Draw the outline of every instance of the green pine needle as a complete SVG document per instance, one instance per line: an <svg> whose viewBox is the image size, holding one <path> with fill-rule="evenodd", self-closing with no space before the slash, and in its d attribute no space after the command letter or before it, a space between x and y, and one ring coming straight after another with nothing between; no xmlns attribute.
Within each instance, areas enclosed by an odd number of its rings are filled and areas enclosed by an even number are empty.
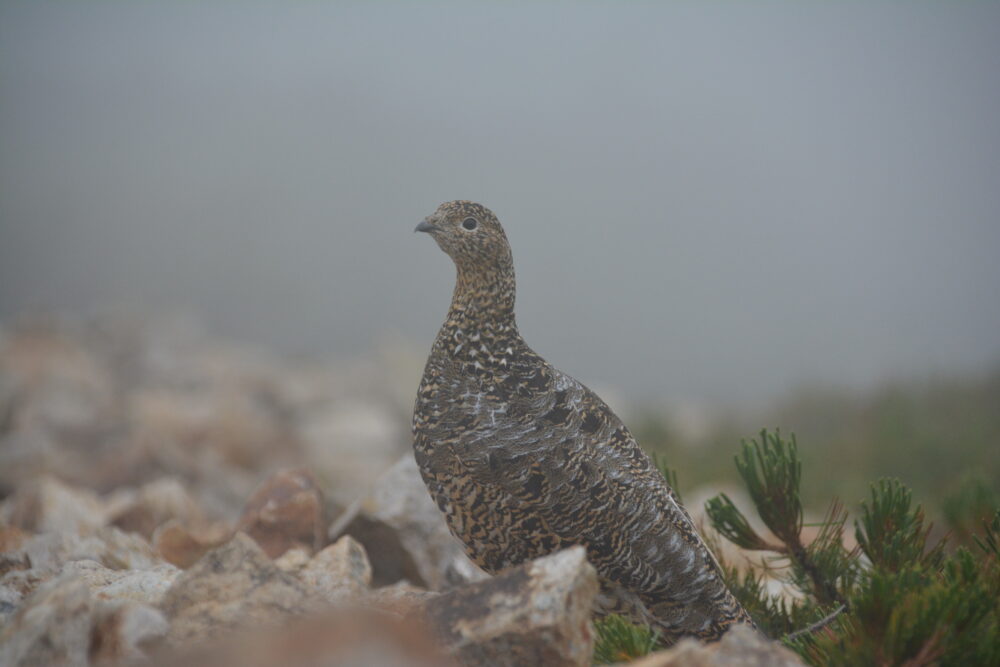
<svg viewBox="0 0 1000 667"><path fill-rule="evenodd" d="M660 634L645 626L635 625L620 615L612 614L595 622L597 637L594 649L593 660L594 664L610 664L629 661L647 655L656 649Z"/></svg>

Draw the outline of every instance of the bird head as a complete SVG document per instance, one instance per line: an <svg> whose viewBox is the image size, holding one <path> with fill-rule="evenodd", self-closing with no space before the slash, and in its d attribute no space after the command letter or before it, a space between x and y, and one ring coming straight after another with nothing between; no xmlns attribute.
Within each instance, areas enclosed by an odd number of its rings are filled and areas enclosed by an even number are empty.
<svg viewBox="0 0 1000 667"><path fill-rule="evenodd" d="M430 233L441 249L452 258L460 273L488 273L496 271L512 271L512 263L510 247L503 229L495 215L488 209L480 204L461 200L442 203L434 213L417 225L415 231Z"/></svg>

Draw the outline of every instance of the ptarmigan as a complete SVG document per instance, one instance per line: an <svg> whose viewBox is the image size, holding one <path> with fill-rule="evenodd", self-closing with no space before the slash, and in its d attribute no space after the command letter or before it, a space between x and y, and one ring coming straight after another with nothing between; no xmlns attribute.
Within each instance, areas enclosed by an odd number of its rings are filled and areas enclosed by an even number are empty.
<svg viewBox="0 0 1000 667"><path fill-rule="evenodd" d="M596 394L537 355L520 337L514 316L515 282L511 251L504 231L493 213L481 205L463 200L443 204L415 228L430 234L457 266L457 279L447 319L437 335L420 384L413 417L414 455L429 491L472 560L491 574L572 545L583 545L603 584L598 611L623 613L658 628L667 642L686 635L715 640L733 623L752 621L722 581L718 565L668 484L621 421Z"/></svg>

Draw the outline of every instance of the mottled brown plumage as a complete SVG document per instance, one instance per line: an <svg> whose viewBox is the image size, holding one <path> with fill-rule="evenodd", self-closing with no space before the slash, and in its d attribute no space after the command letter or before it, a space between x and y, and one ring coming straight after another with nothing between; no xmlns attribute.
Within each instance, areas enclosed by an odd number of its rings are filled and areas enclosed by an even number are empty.
<svg viewBox="0 0 1000 667"><path fill-rule="evenodd" d="M448 316L434 343L419 389L413 417L415 456L425 482L452 530L478 565L492 573L575 544L584 546L603 583L599 611L616 611L656 626L668 641L687 634L715 640L733 623L751 621L722 581L717 564L671 489L618 417L594 393L535 354L519 335L514 316L515 285L512 257L505 233L493 213L477 203L458 201L443 204L416 229L430 233L457 266L457 280Z"/></svg>

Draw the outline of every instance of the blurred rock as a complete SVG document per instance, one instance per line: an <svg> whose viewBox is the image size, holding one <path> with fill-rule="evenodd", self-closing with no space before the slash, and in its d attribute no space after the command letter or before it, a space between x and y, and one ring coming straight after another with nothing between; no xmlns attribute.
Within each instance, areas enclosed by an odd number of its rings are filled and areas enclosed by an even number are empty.
<svg viewBox="0 0 1000 667"><path fill-rule="evenodd" d="M175 519L185 525L205 525L206 519L203 512L178 479L173 477L165 477L144 485L137 491L128 493L116 502L109 501L108 518L109 523L127 532L136 532L151 540L156 529L168 520Z"/></svg>
<svg viewBox="0 0 1000 667"><path fill-rule="evenodd" d="M272 475L259 486L247 502L237 528L254 539L271 558L276 558L294 546L313 551L319 549L325 537L326 525L323 496L313 475L305 469L283 470Z"/></svg>
<svg viewBox="0 0 1000 667"><path fill-rule="evenodd" d="M488 580L459 588L428 601L425 607L428 620L445 645L466 665L589 665L593 647L593 631L589 620L598 590L596 570L587 562L583 547L573 547L508 571Z"/></svg>
<svg viewBox="0 0 1000 667"><path fill-rule="evenodd" d="M370 494L350 507L330 528L330 537L335 539L347 533L363 544L372 562L374 585L383 586L404 579L416 585L434 590L444 590L454 586L485 579L486 575L467 558L459 541L451 535L441 513L432 500L421 478L412 454L406 454L377 480Z"/></svg>
<svg viewBox="0 0 1000 667"><path fill-rule="evenodd" d="M169 628L168 621L159 610L146 605L133 602L103 603L98 602L93 615L90 636L89 657L92 664L144 663L148 646L155 646L166 634Z"/></svg>
<svg viewBox="0 0 1000 667"><path fill-rule="evenodd" d="M9 495L26 481L45 474L104 493L125 487L137 488L165 477L176 479L209 519L235 520L260 477L284 466L307 464L345 504L360 495L409 445L408 425L410 382L399 382L400 370L385 356L336 370L319 364L287 364L262 351L213 338L189 322L177 318L104 316L84 321L47 317L16 324L0 336L0 497ZM145 510L124 516L116 506L115 520L123 527L150 537L165 515ZM183 520L173 507L165 516Z"/></svg>
<svg viewBox="0 0 1000 667"><path fill-rule="evenodd" d="M157 528L153 535L153 546L156 552L167 562L180 568L185 569L197 562L205 553L229 540L232 536L233 531L229 529L223 524L214 524L209 528L197 533L191 531L175 519L171 519Z"/></svg>
<svg viewBox="0 0 1000 667"><path fill-rule="evenodd" d="M25 598L32 594L40 585L61 575L75 574L104 599L127 599L152 603L167 587L176 570L159 559L141 536L125 533L113 528L102 528L93 534L83 537L70 533L49 533L30 536L22 540L17 549L3 553L0 557L0 620L13 614Z"/></svg>
<svg viewBox="0 0 1000 667"><path fill-rule="evenodd" d="M93 603L86 583L75 574L70 573L42 585L26 600L0 633L0 664L8 667L36 665L58 665L87 666L88 661Z"/></svg>
<svg viewBox="0 0 1000 667"><path fill-rule="evenodd" d="M223 641L197 647L178 646L157 654L156 664L162 667L216 667L220 665L239 665L243 667L453 667L457 664L433 644L425 627L412 619L405 620L363 609L349 609L293 621L281 628L235 634Z"/></svg>
<svg viewBox="0 0 1000 667"><path fill-rule="evenodd" d="M128 600L106 601L96 600L91 594L87 584L76 572L68 572L39 586L0 632L0 665L12 667L20 665L88 665L100 660L113 661L143 658L142 644L163 636L167 630L167 621L159 611L149 606Z"/></svg>
<svg viewBox="0 0 1000 667"><path fill-rule="evenodd" d="M372 578L372 569L364 549L356 540L349 536L345 536L315 555L298 573L299 579L312 591L330 602L349 600L359 601L367 592Z"/></svg>
<svg viewBox="0 0 1000 667"><path fill-rule="evenodd" d="M13 569L7 571L0 579L0 628L4 627L9 619L19 608L24 599L28 597L37 587L45 581L52 578L53 574L30 569Z"/></svg>
<svg viewBox="0 0 1000 667"><path fill-rule="evenodd" d="M211 551L177 578L162 600L161 608L172 622L168 638L174 644L219 637L235 629L279 623L292 616L316 609L316 598L297 578L278 569L253 539L239 532L229 542Z"/></svg>
<svg viewBox="0 0 1000 667"><path fill-rule="evenodd" d="M8 552L12 552L20 550L25 541L30 536L25 531L15 526L0 523L0 558ZM0 575L4 570L0 565Z"/></svg>
<svg viewBox="0 0 1000 667"><path fill-rule="evenodd" d="M310 561L312 557L311 551L303 548L292 548L274 560L274 565L283 571L297 575Z"/></svg>
<svg viewBox="0 0 1000 667"><path fill-rule="evenodd" d="M76 573L87 585L95 600L126 600L156 606L161 602L166 592L181 573L179 569L171 565L164 563L149 569L137 570L114 570L104 567L95 561L86 560L69 562L63 571Z"/></svg>
<svg viewBox="0 0 1000 667"><path fill-rule="evenodd" d="M729 630L719 642L705 644L690 638L682 640L669 649L653 653L636 661L628 663L630 667L804 667L805 663L794 653L776 642L768 640L748 626L738 625Z"/></svg>
<svg viewBox="0 0 1000 667"><path fill-rule="evenodd" d="M318 471L345 504L362 495L373 480L396 460L409 443L409 433L400 427L407 423L389 410L387 406L368 400L361 400L356 396L344 396L340 401L335 400L303 413L300 422L303 447Z"/></svg>
<svg viewBox="0 0 1000 667"><path fill-rule="evenodd" d="M30 532L43 533L64 533L76 535L84 535L92 533L104 525L106 521L105 507L96 494L89 490L71 487L53 477L47 475L23 484L11 497L5 500L0 508L0 517L9 524Z"/></svg>
<svg viewBox="0 0 1000 667"><path fill-rule="evenodd" d="M93 560L110 569L149 569L162 562L147 541L137 534L125 533L115 528L106 527L86 536L79 536L73 533L46 533L32 536L23 541L18 553L22 553L29 559L33 569L51 572L60 572L64 564L71 561Z"/></svg>
<svg viewBox="0 0 1000 667"><path fill-rule="evenodd" d="M421 611L425 604L431 599L437 597L442 594L417 587L405 581L401 580L391 585L376 589L371 591L365 600L365 605L377 609L401 616L407 616Z"/></svg>

